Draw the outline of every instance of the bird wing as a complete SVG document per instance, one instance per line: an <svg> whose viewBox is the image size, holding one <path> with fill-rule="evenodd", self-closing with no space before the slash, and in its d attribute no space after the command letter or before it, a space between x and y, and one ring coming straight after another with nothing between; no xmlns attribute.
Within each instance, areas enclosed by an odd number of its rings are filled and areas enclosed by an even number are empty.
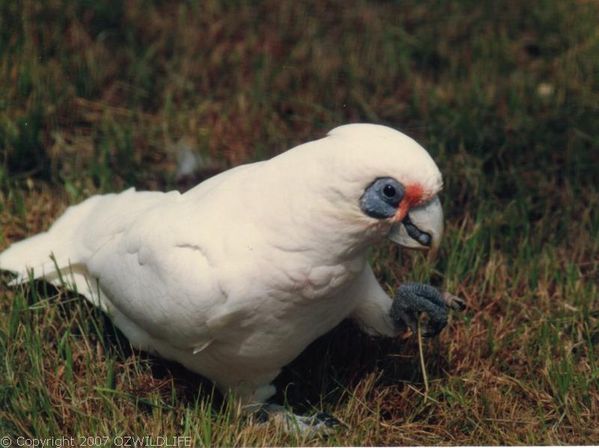
<svg viewBox="0 0 599 448"><path fill-rule="evenodd" d="M158 204L142 213L121 232L105 242L86 262L90 274L99 281L99 287L108 300L105 308L125 317L152 337L180 348L198 350L207 346L213 338L208 323L213 316L222 313L228 296L220 284L218 263L212 255L217 244L211 247L206 242L215 240L215 236L200 227L191 229L186 218L186 205L177 200Z"/></svg>
<svg viewBox="0 0 599 448"><path fill-rule="evenodd" d="M105 306L109 313L111 309L156 339L166 341L170 345L196 352L205 349L218 335L220 330L242 319L245 306L229 299L231 284L231 272L241 255L237 247L228 247L228 239L238 231L231 219L231 209L237 210L235 187L232 193L221 187L226 180L234 180L226 185L242 184L248 174L261 163L239 166L208 180L182 195L172 194L147 207L133 219L128 217L125 204L120 209L124 224L113 226L115 230L103 238L103 245L87 258L86 265L90 274L99 281L99 285L108 302ZM90 246L94 246L102 229L97 230L87 238ZM135 203L135 195L129 200L132 207ZM118 216L112 216L111 221L118 220Z"/></svg>

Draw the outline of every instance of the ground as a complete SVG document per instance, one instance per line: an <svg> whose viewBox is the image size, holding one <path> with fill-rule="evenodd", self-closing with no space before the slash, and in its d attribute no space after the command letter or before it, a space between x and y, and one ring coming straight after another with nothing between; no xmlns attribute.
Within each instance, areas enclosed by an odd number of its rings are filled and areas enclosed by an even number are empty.
<svg viewBox="0 0 599 448"><path fill-rule="evenodd" d="M470 308L455 316L438 340L422 341L424 369L420 363L418 338L408 336L392 341L366 337L348 322L312 345L279 377L280 399L303 411L325 410L341 418L348 427L326 439L300 439L277 432L275 428L246 425L205 382L180 367L134 351L107 319L80 299L40 284L14 290L0 284L0 435L29 437L98 436L110 446L125 436L184 436L198 445L332 445L577 444L599 443L599 94L599 3L590 0L490 1L209 1L199 2L50 0L0 3L0 248L44 229L68 206L91 195L134 186L141 189L184 189L215 172L245 162L264 159L298 143L319 137L341 123L365 121L390 125L408 133L429 149L444 174L447 229L442 250L434 263L383 244L371 253L376 273L391 293L403 281L428 281L463 297ZM177 176L177 159L187 152L201 156L201 163L190 177Z"/></svg>

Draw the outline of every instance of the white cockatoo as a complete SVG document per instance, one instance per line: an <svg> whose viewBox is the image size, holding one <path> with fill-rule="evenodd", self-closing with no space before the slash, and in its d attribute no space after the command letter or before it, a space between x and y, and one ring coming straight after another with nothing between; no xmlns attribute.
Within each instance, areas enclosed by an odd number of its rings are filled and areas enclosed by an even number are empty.
<svg viewBox="0 0 599 448"><path fill-rule="evenodd" d="M262 404L276 392L271 383L281 370L312 342L347 318L355 319L367 333L393 337L413 324L420 311L429 314L429 333L436 334L447 321L447 308L457 304L428 285L404 284L392 300L378 283L367 260L368 246L386 237L408 249L437 249L443 230L442 210L437 195L442 187L442 177L433 159L416 141L397 131L381 125L351 124L334 129L324 138L297 146L269 160L236 167L207 180L187 192L140 192L130 189L119 194L96 195L69 209L47 231L12 245L0 255L0 269L17 272L16 284L31 275L59 285L62 281L105 311L135 347L177 362L215 382L217 386L247 404Z"/></svg>

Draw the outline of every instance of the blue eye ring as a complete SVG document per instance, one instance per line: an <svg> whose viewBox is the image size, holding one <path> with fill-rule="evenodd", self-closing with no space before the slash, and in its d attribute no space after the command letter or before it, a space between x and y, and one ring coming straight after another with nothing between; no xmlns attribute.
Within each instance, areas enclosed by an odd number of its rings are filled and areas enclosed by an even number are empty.
<svg viewBox="0 0 599 448"><path fill-rule="evenodd" d="M360 200L360 206L362 211L368 216L379 219L384 219L393 217L396 213L400 203L404 196L405 189L403 185L395 179L391 177L381 177L374 180L365 190Z"/></svg>

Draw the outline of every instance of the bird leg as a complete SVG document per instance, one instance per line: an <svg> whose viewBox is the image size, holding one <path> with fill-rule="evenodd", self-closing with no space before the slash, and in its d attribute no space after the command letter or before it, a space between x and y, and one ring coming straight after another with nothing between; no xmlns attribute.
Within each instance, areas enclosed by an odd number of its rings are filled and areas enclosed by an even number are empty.
<svg viewBox="0 0 599 448"><path fill-rule="evenodd" d="M407 326L416 332L420 313L426 313L428 320L423 335L427 337L431 337L437 335L446 326L448 317L448 309L463 310L466 306L463 300L446 292L442 293L435 288L429 285L416 283L407 283L400 286L393 301L390 311L390 315L397 329L404 330Z"/></svg>

